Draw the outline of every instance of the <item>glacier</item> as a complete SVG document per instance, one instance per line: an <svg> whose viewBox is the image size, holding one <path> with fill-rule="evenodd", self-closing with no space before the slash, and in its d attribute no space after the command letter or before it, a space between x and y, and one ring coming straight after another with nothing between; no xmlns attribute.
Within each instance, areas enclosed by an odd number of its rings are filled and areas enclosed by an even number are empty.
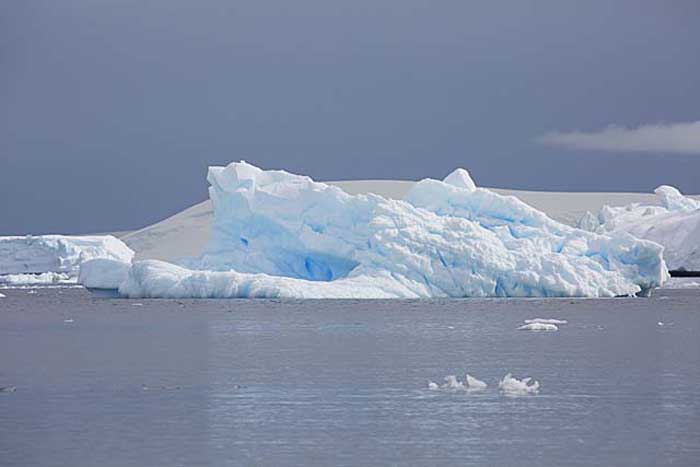
<svg viewBox="0 0 700 467"><path fill-rule="evenodd" d="M402 200L392 200L373 194L351 195L334 186L279 170L264 170L242 161L209 169L207 177L214 214L210 240L202 255L174 264L156 260L134 261L118 291L125 297L204 298L256 297L261 298L373 298L609 296L631 296L661 285L668 277L661 246L653 242L637 239L625 233L600 234L563 225L516 198L477 187L467 171L459 168L442 181L426 179L415 184Z"/></svg>
<svg viewBox="0 0 700 467"><path fill-rule="evenodd" d="M59 235L0 236L0 282L9 285L69 283L76 281L82 263L98 258L108 259L122 263L130 263L134 252L120 240L110 235L76 236Z"/></svg>
<svg viewBox="0 0 700 467"><path fill-rule="evenodd" d="M619 207L603 206L596 216L588 211L579 221L579 227L586 230L603 234L626 232L638 238L654 241L664 247L664 258L670 270L700 271L700 201L682 195L680 191L674 187L663 185L654 190L658 205L634 203Z"/></svg>

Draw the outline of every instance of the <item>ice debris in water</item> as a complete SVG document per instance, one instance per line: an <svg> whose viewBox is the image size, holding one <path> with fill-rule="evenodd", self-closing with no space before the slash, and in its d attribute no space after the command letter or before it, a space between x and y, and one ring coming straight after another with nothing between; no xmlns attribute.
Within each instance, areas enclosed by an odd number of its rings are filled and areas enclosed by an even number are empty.
<svg viewBox="0 0 700 467"><path fill-rule="evenodd" d="M349 195L338 188L283 171L263 170L241 161L224 167L209 167L209 192L214 212L211 239L202 256L177 265L156 261L138 261L131 265L119 289L120 295L132 298L383 298L584 296L593 297L631 295L663 284L668 275L659 245L624 235L591 233L561 224L516 198L503 196L487 189L476 187L466 170L456 170L443 181L426 179L416 183L403 200L390 200L377 195Z"/></svg>
<svg viewBox="0 0 700 467"><path fill-rule="evenodd" d="M567 320L563 320L548 318L537 318L533 319L527 319L523 321L528 324L533 323L553 324L557 325L566 324L569 322Z"/></svg>
<svg viewBox="0 0 700 467"><path fill-rule="evenodd" d="M432 390L464 391L471 392L476 392L481 391L487 388L487 384L484 382L468 374L466 374L465 381L461 381L454 375L449 375L444 378L445 383L441 385L429 380L428 383L428 388Z"/></svg>
<svg viewBox="0 0 700 467"><path fill-rule="evenodd" d="M0 392L4 392L9 393L17 391L15 386L7 386L5 387L0 387Z"/></svg>
<svg viewBox="0 0 700 467"><path fill-rule="evenodd" d="M559 327L555 324L536 322L532 323L528 323L518 327L517 330L540 331L557 331Z"/></svg>
<svg viewBox="0 0 700 467"><path fill-rule="evenodd" d="M504 394L509 395L519 395L538 394L540 385L538 381L533 381L532 384L528 384L533 380L529 377L519 380L508 373L504 377L499 383L499 387Z"/></svg>
<svg viewBox="0 0 700 467"><path fill-rule="evenodd" d="M0 293L0 298L5 298L6 296L4 294Z"/></svg>

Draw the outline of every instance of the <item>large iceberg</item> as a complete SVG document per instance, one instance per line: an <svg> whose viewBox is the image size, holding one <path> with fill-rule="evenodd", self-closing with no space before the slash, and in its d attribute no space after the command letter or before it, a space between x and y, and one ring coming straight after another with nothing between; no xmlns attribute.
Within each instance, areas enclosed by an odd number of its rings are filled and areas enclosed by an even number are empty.
<svg viewBox="0 0 700 467"><path fill-rule="evenodd" d="M224 167L211 167L208 174L214 217L210 242L202 256L175 265L159 261L134 262L119 292L127 297L242 297L355 298L606 296L632 295L661 285L668 276L659 245L623 234L601 235L562 225L514 197L503 196L484 188L477 188L468 173L460 168L441 181L427 179L417 183L403 200L390 200L374 194L350 195L336 187L282 171L265 171L241 161Z"/></svg>
<svg viewBox="0 0 700 467"><path fill-rule="evenodd" d="M659 186L655 191L658 205L635 203L620 207L604 206L597 215L586 213L579 222L579 227L591 231L604 234L626 232L636 237L653 241L664 246L664 258L670 270L700 271L700 201L682 195L676 188L669 186Z"/></svg>
<svg viewBox="0 0 700 467"><path fill-rule="evenodd" d="M82 263L97 258L107 259L129 264L133 256L133 251L117 238L109 235L81 236L50 235L28 236L10 236L0 237L0 282L12 285L75 282Z"/></svg>

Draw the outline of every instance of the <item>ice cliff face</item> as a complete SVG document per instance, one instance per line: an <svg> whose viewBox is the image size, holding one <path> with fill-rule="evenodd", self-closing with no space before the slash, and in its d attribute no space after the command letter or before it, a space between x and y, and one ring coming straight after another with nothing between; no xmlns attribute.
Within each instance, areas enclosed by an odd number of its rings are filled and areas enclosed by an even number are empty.
<svg viewBox="0 0 700 467"><path fill-rule="evenodd" d="M664 258L670 270L700 270L700 202L691 198L683 196L676 188L664 185L657 188L655 192L660 205L656 206L635 203L620 207L603 206L597 216L587 212L579 222L579 228L603 234L626 232L636 237L653 241L664 246Z"/></svg>
<svg viewBox="0 0 700 467"><path fill-rule="evenodd" d="M126 263L130 262L134 252L117 238L108 235L96 236L77 236L49 235L29 236L16 236L0 237L0 275L19 274L61 273L67 278L76 278L81 263L96 258L104 258Z"/></svg>
<svg viewBox="0 0 700 467"><path fill-rule="evenodd" d="M605 296L630 295L659 285L668 277L659 246L624 234L605 236L564 226L513 197L505 197L476 186L467 172L459 168L443 181L425 180L418 183L401 202L374 195L350 195L337 188L282 171L265 171L243 162L209 169L210 196L214 209L213 233L208 247L202 258L188 262L184 268L157 261L135 263L119 292L134 297L282 297L327 298L341 297L372 298L411 297L560 296Z"/></svg>

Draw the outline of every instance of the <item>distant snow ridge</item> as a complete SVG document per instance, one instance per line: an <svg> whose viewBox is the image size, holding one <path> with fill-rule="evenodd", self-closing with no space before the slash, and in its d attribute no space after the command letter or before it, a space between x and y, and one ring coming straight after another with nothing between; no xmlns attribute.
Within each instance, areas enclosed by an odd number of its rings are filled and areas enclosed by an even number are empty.
<svg viewBox="0 0 700 467"><path fill-rule="evenodd" d="M136 262L129 270L127 279L120 286L120 294L129 297L222 297L369 298L552 296L607 296L630 295L661 285L668 277L659 245L623 235L597 235L560 224L519 200L476 187L466 171L459 169L442 181L427 179L417 183L402 202L373 195L350 195L336 187L282 171L265 171L244 162L209 169L210 196L214 211L212 239L202 256L177 266L159 261Z"/></svg>
<svg viewBox="0 0 700 467"><path fill-rule="evenodd" d="M587 212L579 221L579 227L589 231L606 234L626 232L638 238L651 240L664 246L664 258L670 270L700 270L700 201L684 196L675 187L661 185L655 191L659 205L647 205L635 203L620 207L604 206L597 215Z"/></svg>
<svg viewBox="0 0 700 467"><path fill-rule="evenodd" d="M468 374L467 374L464 381L460 381L455 375L449 375L444 378L445 383L441 385L429 380L428 383L428 388L432 390L462 391L471 392L479 392L484 390L487 388L487 384Z"/></svg>
<svg viewBox="0 0 700 467"><path fill-rule="evenodd" d="M29 236L16 236L0 237L0 284L11 285L31 285L75 283L80 266L83 262L96 258L104 258L127 263L131 261L134 252L114 236L77 236L49 235Z"/></svg>
<svg viewBox="0 0 700 467"><path fill-rule="evenodd" d="M540 385L538 381L534 381L529 377L519 380L508 373L504 377L499 383L499 387L505 395L511 395L515 396L533 394L537 394L539 391ZM529 384L531 380L533 384Z"/></svg>

